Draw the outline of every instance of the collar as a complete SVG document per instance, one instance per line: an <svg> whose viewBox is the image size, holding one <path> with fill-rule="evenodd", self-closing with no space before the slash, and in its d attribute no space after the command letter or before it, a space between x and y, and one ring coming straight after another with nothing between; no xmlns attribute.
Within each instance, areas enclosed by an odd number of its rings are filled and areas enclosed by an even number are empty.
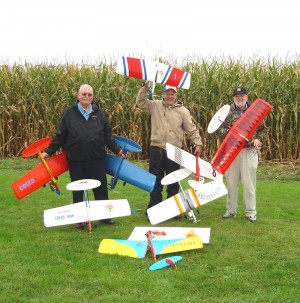
<svg viewBox="0 0 300 303"><path fill-rule="evenodd" d="M80 102L78 102L77 105L77 107L80 112L84 117L87 121L88 120L90 113L91 115L92 110L92 106L90 103L89 109L86 111L82 106Z"/></svg>

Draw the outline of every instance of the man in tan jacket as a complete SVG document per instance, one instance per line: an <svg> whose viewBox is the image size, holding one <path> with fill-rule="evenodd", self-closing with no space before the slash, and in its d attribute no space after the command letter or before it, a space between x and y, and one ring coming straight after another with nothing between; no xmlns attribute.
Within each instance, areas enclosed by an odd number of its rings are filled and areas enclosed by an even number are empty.
<svg viewBox="0 0 300 303"><path fill-rule="evenodd" d="M163 100L148 100L149 84L147 81L139 92L136 99L136 105L142 110L151 115L151 134L150 153L149 172L156 176L156 182L153 190L150 194L150 200L147 209L161 202L162 202L162 193L163 187L160 182L164 176L174 171L179 169L179 165L168 158L166 151L166 143L170 143L179 148L182 148L184 143L184 134L186 133L187 137L195 147L194 153L200 156L202 151L203 146L201 138L195 124L193 123L191 115L188 109L184 107L183 102L177 99L177 87L166 86L163 95ZM179 184L175 183L167 186L167 198L171 197L179 192Z"/></svg>

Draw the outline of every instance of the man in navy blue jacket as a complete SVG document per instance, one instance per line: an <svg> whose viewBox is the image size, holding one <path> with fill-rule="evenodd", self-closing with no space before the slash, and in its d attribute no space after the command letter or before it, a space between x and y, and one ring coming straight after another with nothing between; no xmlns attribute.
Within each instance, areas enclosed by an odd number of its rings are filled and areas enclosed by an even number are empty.
<svg viewBox="0 0 300 303"><path fill-rule="evenodd" d="M51 144L42 155L44 159L52 156L61 146L66 153L71 181L75 181L83 179L95 179L100 181L101 185L93 190L95 200L107 200L108 196L105 157L106 153L105 148L107 148L119 157L124 157L122 150L114 141L112 137L112 128L106 115L93 98L93 88L87 84L83 84L80 88L74 105L68 106L62 115L59 124ZM83 201L83 191L73 191L73 203L75 203ZM115 223L111 219L107 219L102 222L109 224Z"/></svg>

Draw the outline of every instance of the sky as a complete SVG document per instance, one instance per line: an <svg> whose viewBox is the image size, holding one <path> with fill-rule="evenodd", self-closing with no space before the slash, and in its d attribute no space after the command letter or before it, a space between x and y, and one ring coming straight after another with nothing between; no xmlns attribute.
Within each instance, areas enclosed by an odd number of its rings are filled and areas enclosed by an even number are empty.
<svg viewBox="0 0 300 303"><path fill-rule="evenodd" d="M255 0L248 1L236 0L154 0L150 1L134 0L7 0L0 0L0 63L45 62L62 63L60 62L92 63L104 58L109 61L122 56L140 57L151 60L158 57L174 59L179 63L204 58L232 58L237 60L277 58L281 60L292 60L299 59L300 47L300 0L273 1Z"/></svg>

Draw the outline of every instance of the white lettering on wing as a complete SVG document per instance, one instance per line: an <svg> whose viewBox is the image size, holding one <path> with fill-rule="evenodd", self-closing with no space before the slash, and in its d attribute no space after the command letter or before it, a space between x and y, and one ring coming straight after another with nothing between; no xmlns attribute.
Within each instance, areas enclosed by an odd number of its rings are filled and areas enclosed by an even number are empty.
<svg viewBox="0 0 300 303"><path fill-rule="evenodd" d="M31 179L25 182L25 183L20 186L19 187L19 188L21 191L27 188L31 185L35 183L35 180L33 179Z"/></svg>

